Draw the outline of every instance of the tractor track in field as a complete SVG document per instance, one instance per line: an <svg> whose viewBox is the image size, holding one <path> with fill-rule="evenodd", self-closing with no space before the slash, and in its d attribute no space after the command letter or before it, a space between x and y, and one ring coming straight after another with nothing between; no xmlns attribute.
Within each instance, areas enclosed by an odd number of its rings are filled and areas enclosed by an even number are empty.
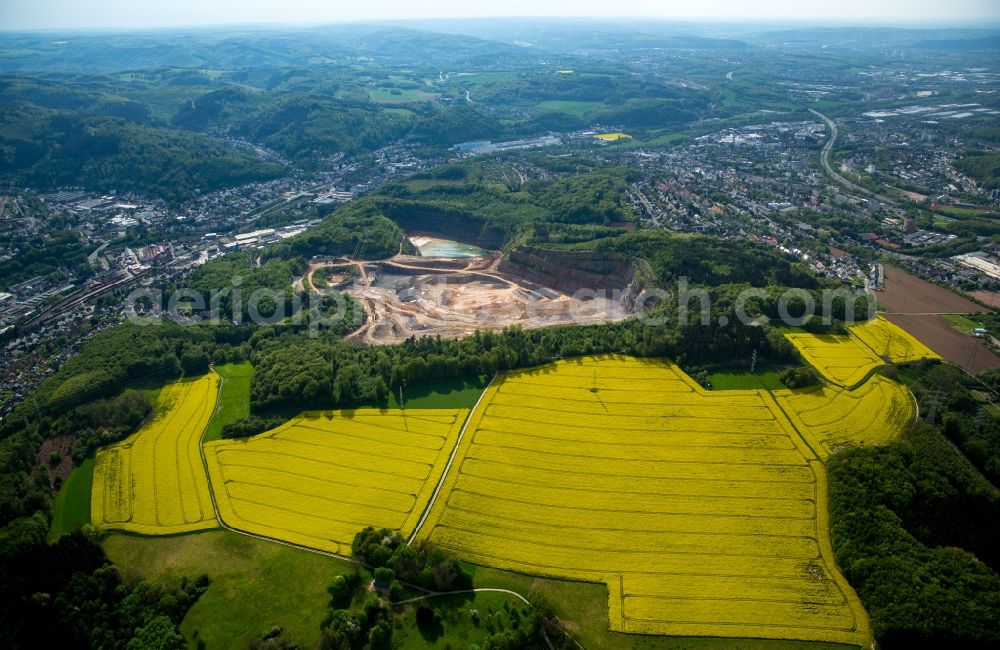
<svg viewBox="0 0 1000 650"><path fill-rule="evenodd" d="M421 529L432 509L440 492L446 478L452 466L469 424L472 420L473 416L480 405L483 398L487 393L495 381L499 373L495 373L480 395L476 403L470 410L460 431L447 463L424 511L421 517L407 541L408 545L412 543Z"/></svg>

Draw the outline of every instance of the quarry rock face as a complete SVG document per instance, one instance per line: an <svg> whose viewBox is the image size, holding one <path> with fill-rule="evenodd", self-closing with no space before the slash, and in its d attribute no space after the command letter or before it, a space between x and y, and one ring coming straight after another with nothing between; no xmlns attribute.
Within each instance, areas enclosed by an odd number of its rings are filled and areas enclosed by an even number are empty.
<svg viewBox="0 0 1000 650"><path fill-rule="evenodd" d="M499 266L501 272L522 277L538 284L556 289L564 293L572 294L582 289L601 290L616 290L624 291L632 281L634 272L630 264L601 258L596 254L583 251L556 251L524 246L513 249L507 258L503 260Z"/></svg>

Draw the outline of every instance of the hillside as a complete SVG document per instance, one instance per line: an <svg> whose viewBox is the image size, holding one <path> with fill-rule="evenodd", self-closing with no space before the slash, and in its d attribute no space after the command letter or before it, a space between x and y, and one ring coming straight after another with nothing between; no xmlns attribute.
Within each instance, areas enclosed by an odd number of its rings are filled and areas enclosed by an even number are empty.
<svg viewBox="0 0 1000 650"><path fill-rule="evenodd" d="M349 57L361 55L392 61L420 59L428 63L476 63L499 56L521 58L527 55L522 48L481 39L440 35L406 28L367 25L337 25L298 29L275 29L265 30L241 28L206 30L193 34L178 30L138 33L97 34L89 33L60 34L44 33L5 33L0 36L0 68L8 70L52 70L78 69L93 72L120 71L167 65L193 69L273 68L342 61Z"/></svg>
<svg viewBox="0 0 1000 650"><path fill-rule="evenodd" d="M958 160L956 166L960 170L974 178L984 187L990 189L1000 188L1000 153L972 153Z"/></svg>
<svg viewBox="0 0 1000 650"><path fill-rule="evenodd" d="M125 102L100 103L100 97L87 93L80 98L84 106L69 110L45 108L33 103L19 102L5 105L5 119L0 125L0 158L4 172L42 190L67 185L82 186L92 190L137 192L175 202L190 199L196 191L207 192L224 187L275 178L284 173L282 166L261 159L216 138L176 130L149 122L146 107Z"/></svg>

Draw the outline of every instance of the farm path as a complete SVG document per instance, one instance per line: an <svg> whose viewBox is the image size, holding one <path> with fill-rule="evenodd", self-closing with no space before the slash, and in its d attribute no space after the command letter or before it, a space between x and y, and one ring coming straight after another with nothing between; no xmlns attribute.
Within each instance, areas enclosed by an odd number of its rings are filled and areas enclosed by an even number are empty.
<svg viewBox="0 0 1000 650"><path fill-rule="evenodd" d="M473 416L477 411L484 396L488 394L490 388L496 379L498 375L494 374L490 381L481 393L475 404L468 413L454 445L448 461L428 502L421 517L407 541L408 544L412 544L431 511L434 505L449 472L452 466L465 434L471 421Z"/></svg>
<svg viewBox="0 0 1000 650"><path fill-rule="evenodd" d="M434 592L391 603L395 606L408 604L440 596L457 595L473 593L504 593L515 597L525 604L530 604L530 601L523 595L515 591L502 588L476 588L472 589L445 592Z"/></svg>

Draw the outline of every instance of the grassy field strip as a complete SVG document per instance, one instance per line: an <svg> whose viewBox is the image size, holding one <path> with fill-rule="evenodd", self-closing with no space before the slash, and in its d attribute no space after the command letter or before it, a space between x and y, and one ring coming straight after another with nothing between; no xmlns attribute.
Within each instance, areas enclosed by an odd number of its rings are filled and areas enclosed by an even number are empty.
<svg viewBox="0 0 1000 650"><path fill-rule="evenodd" d="M253 374L253 367L250 362L238 364L231 364L215 366L214 370L221 378L218 403L204 434L204 441L221 440L222 429L225 425L250 415L249 399L251 382Z"/></svg>
<svg viewBox="0 0 1000 650"><path fill-rule="evenodd" d="M601 357L555 363L540 369L511 373L492 384L472 414L452 468L420 534L479 564L545 576L607 583L610 626L614 631L653 634L775 638L865 644L871 639L865 612L834 565L825 520L825 475L821 464L765 390L705 392L675 366L652 360Z"/></svg>
<svg viewBox="0 0 1000 650"><path fill-rule="evenodd" d="M602 109L606 105L601 101L585 101L563 100L548 100L540 102L535 105L540 109L546 111L553 111L566 113L581 117L590 112Z"/></svg>
<svg viewBox="0 0 1000 650"><path fill-rule="evenodd" d="M91 501L91 515L94 523L101 527L146 534L170 534L216 527L217 523L211 507L211 499L200 455L200 438L215 408L218 380L214 373L202 377L168 384L161 392L158 402L159 412L153 421L125 440L101 449L96 453Z"/></svg>
<svg viewBox="0 0 1000 650"><path fill-rule="evenodd" d="M209 574L212 580L210 587L194 604L180 626L190 647L245 649L264 632L274 627L281 627L304 648L319 648L322 635L321 623L328 610L329 595L326 590L334 576L354 571L353 564L314 550L302 550L287 544L226 530L216 529L181 536L151 537L113 533L101 543L111 560L126 574L137 574L156 582L174 583L185 577Z"/></svg>
<svg viewBox="0 0 1000 650"><path fill-rule="evenodd" d="M76 528L91 522L91 503L93 487L94 458L88 458L80 466L76 467L61 487L52 507L52 523L47 537L50 543L57 541L62 535L69 534Z"/></svg>
<svg viewBox="0 0 1000 650"><path fill-rule="evenodd" d="M205 444L206 459L222 522L231 528L341 555L349 555L354 534L368 524L393 528L407 534L414 529L450 456L467 413L465 409L386 410L362 409L350 411L306 413L271 431L248 440L224 440Z"/></svg>

